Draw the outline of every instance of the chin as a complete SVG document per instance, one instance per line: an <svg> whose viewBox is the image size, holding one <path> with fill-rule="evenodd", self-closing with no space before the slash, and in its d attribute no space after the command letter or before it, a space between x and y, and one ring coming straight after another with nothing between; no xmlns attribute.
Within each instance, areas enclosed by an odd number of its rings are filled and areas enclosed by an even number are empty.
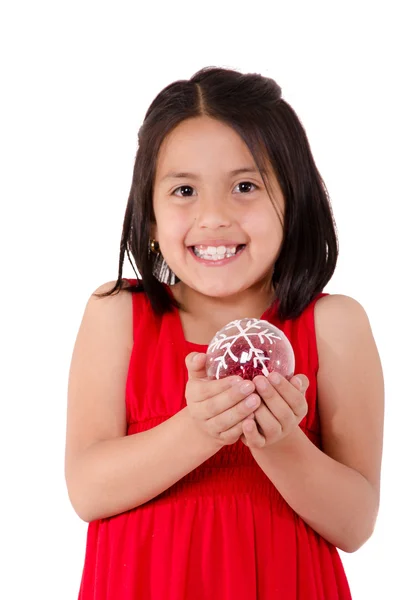
<svg viewBox="0 0 397 600"><path fill-rule="evenodd" d="M234 295L245 290L247 286L241 286L233 285L229 282L220 280L220 281L208 283L208 282L194 286L197 291L202 294L214 298L226 298Z"/></svg>

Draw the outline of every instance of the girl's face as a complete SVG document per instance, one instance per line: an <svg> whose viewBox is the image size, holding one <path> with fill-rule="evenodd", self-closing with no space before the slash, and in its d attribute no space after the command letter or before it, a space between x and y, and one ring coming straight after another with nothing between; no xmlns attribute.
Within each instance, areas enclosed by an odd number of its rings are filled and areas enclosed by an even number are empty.
<svg viewBox="0 0 397 600"><path fill-rule="evenodd" d="M204 116L182 121L164 140L159 150L153 193L153 204L156 223L152 230L153 237L159 242L162 255L171 269L184 284L204 295L219 298L237 294L271 277L274 264L278 256L283 236L282 225L264 185L248 147L231 127L210 117ZM284 199L272 169L270 184L273 197L283 220L284 210Z"/></svg>

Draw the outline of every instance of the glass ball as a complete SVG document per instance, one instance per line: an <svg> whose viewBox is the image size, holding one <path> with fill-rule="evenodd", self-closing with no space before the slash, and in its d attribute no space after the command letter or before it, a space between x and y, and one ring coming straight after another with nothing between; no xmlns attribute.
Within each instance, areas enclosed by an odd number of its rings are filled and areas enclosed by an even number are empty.
<svg viewBox="0 0 397 600"><path fill-rule="evenodd" d="M295 358L292 346L285 334L279 329L267 321L251 318L246 318L239 320L232 321L216 333L209 345L207 351L206 369L207 375L210 379L219 379L233 375L238 375L244 379L252 379L258 375L268 376L270 372L276 371L289 380L293 376L295 368Z"/></svg>

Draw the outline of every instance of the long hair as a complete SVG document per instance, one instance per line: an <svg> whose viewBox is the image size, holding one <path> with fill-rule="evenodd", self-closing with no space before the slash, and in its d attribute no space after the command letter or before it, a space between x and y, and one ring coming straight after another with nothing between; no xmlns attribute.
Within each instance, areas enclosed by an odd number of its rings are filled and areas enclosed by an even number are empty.
<svg viewBox="0 0 397 600"><path fill-rule="evenodd" d="M138 148L135 159L132 182L125 213L120 246L118 279L113 288L100 296L107 296L123 288L132 292L145 291L155 313L160 315L179 305L158 278L159 269L163 271L162 257L149 252L150 225L154 220L152 197L158 151L166 135L185 119L206 115L219 120L233 128L247 145L260 172L264 172L263 180L267 189L267 160L271 164L285 200L284 235L272 278L278 306L278 317L282 320L296 318L325 286L333 275L338 255L338 240L328 192L316 166L305 131L296 113L281 96L281 87L272 79L256 74L244 74L231 69L207 67L194 74L189 80L179 80L165 87L151 103L138 134ZM125 287L122 275L125 252L140 284ZM131 259L131 254L136 264L137 272Z"/></svg>

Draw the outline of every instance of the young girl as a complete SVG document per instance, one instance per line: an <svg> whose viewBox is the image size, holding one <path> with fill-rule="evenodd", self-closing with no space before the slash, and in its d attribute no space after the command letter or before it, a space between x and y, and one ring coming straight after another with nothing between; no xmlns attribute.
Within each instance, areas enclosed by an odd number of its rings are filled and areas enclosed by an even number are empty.
<svg viewBox="0 0 397 600"><path fill-rule="evenodd" d="M316 167L304 129L292 108L282 99L280 87L270 78L212 67L166 87L152 102L139 133L139 145L123 227L118 280L102 286L89 298L76 341L70 369L66 455L66 478L71 502L79 517L90 523L79 600L277 600L348 600L351 596L338 551L355 552L373 533L378 511L383 424L383 379L379 357L364 308L349 296L323 294L337 261L337 240L326 188ZM213 381L206 378L205 353L210 339L229 321L247 317L265 318L285 332L295 350L296 374L289 380L275 374L247 381L235 376ZM135 281L121 278L125 251L134 258L139 273Z"/></svg>

